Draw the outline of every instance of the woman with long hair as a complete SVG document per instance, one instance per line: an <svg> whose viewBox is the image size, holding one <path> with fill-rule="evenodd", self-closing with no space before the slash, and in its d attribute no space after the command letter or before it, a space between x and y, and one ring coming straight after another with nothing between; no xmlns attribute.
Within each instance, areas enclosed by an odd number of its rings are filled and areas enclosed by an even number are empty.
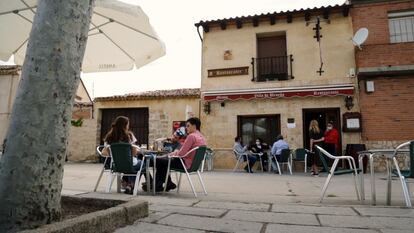
<svg viewBox="0 0 414 233"><path fill-rule="evenodd" d="M129 131L129 121L128 117L122 116L118 116L114 121L111 126L110 131L106 135L104 139L104 143L105 147L102 151L102 155L108 156L110 155L109 150L109 146L113 143L117 143L122 142L127 143L134 144L137 140L131 131ZM125 193L132 194L136 176L131 177L123 176L122 179L122 185L125 189ZM142 161L137 159L133 159L134 163L133 166L134 170L138 171L140 167ZM137 147L133 146L131 148L131 155L136 158L139 151Z"/></svg>
<svg viewBox="0 0 414 233"><path fill-rule="evenodd" d="M310 123L309 129L310 147L310 151L313 152L311 156L312 160L311 175L316 176L320 175L319 174L319 169L317 164L318 162L318 155L315 150L315 145L320 145L324 140L323 134L322 133L319 127L318 121L313 119Z"/></svg>

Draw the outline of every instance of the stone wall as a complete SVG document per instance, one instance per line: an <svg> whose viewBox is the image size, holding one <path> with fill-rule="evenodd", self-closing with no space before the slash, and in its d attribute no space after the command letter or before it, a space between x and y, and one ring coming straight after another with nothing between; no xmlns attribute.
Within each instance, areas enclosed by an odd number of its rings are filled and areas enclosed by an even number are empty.
<svg viewBox="0 0 414 233"><path fill-rule="evenodd" d="M97 161L98 158L95 151L97 142L97 123L96 119L84 119L81 127L77 127L71 126L69 134L68 144L67 157L69 161Z"/></svg>
<svg viewBox="0 0 414 233"><path fill-rule="evenodd" d="M170 132L171 130L171 124L168 115L168 113L162 110L158 110L150 112L149 117L149 133L148 138L149 142L153 142L155 139L160 138L167 137L166 132Z"/></svg>
<svg viewBox="0 0 414 233"><path fill-rule="evenodd" d="M394 148L403 143L407 141L365 141L362 143L365 143L367 149L379 149L390 148ZM374 159L374 163L375 171L384 172L386 171L386 161L384 157L377 157ZM399 163L399 168L404 169L408 168L409 164L408 157L406 156L399 156L398 155L397 160Z"/></svg>

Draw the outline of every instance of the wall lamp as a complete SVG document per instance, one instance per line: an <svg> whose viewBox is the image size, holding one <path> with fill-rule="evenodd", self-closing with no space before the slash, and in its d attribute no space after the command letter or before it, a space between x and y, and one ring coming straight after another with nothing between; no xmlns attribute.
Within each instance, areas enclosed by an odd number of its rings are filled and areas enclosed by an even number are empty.
<svg viewBox="0 0 414 233"><path fill-rule="evenodd" d="M210 113L211 109L210 103L209 102L205 102L207 103L204 103L203 108L204 113L207 115Z"/></svg>
<svg viewBox="0 0 414 233"><path fill-rule="evenodd" d="M348 110L352 109L352 108L354 105L353 101L353 97L351 96L346 96L344 100L345 102L345 106Z"/></svg>

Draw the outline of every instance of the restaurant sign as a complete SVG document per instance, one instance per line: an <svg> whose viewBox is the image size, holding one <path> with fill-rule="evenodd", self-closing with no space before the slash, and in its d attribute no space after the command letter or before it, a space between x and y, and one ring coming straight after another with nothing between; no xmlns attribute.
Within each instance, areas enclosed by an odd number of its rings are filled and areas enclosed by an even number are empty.
<svg viewBox="0 0 414 233"><path fill-rule="evenodd" d="M248 71L249 67L245 66L247 67L236 67L232 68L214 69L208 70L208 77L215 77L228 76L247 75L248 75Z"/></svg>
<svg viewBox="0 0 414 233"><path fill-rule="evenodd" d="M298 90L290 91L292 90L280 91L257 92L253 92L243 93L244 92L236 93L229 93L209 94L205 94L203 98L205 102L206 101L214 101L235 100L239 100L262 99L271 99L293 97L297 97L318 96L322 96L353 95L353 88L347 88L349 89L315 90Z"/></svg>

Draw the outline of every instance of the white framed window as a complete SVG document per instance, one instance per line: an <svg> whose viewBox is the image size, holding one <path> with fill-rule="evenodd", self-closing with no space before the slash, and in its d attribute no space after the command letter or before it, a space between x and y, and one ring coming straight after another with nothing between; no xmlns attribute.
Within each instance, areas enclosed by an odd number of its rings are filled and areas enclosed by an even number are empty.
<svg viewBox="0 0 414 233"><path fill-rule="evenodd" d="M414 40L414 10L410 10L412 11L399 12L389 13L388 16L390 36L390 43L413 42Z"/></svg>

